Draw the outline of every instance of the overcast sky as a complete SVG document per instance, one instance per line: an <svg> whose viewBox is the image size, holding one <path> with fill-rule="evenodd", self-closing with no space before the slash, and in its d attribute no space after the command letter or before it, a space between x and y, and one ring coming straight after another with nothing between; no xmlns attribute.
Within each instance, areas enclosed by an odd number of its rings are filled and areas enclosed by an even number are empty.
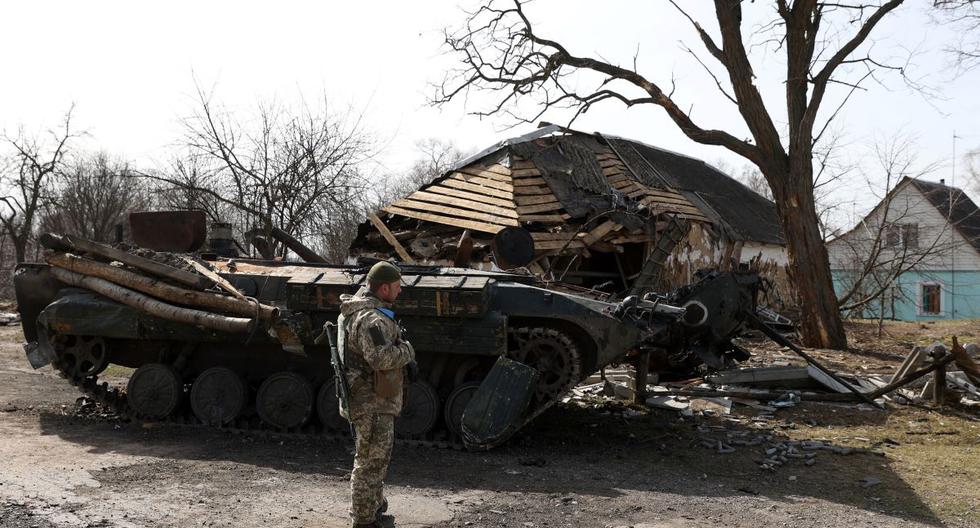
<svg viewBox="0 0 980 528"><path fill-rule="evenodd" d="M415 141L430 137L454 140L462 149L477 151L501 139L530 131L528 126L509 129L503 119L479 119L466 113L479 107L480 100L434 108L426 104L433 87L455 60L442 48L442 28L458 26L464 17L457 1L268 2L218 1L201 2L35 1L4 3L0 10L0 43L3 81L0 85L0 127L10 133L22 126L34 131L55 124L72 102L76 104L76 125L92 134L87 147L100 148L144 166L162 163L182 132L179 118L193 110L195 78L222 103L246 115L258 100L296 101L326 93L334 108L365 110L365 125L384 145L376 171L402 172L416 156ZM901 130L917 138L916 149L922 161L944 164L931 178L950 180L954 130L959 154L980 146L980 70L958 77L950 75L941 49L956 37L948 28L928 22L927 2L911 0L875 34L874 52L897 58L905 48L918 50L912 75L941 90L941 97L928 98L907 89L896 76L882 75L887 87L869 84L868 91L856 93L837 123L847 142L846 158L861 159L875 139ZM541 0L528 9L541 34L561 40L576 54L598 56L628 65L639 43L639 70L660 83L676 77L678 100L693 108L695 120L746 136L734 107L719 96L712 82L677 43L682 40L699 50L692 28L663 0L597 2ZM746 162L721 148L698 145L685 138L657 107L625 109L613 103L592 109L573 128L628 137L718 163L740 168ZM761 90L774 109L782 106L781 55L760 50L753 59ZM857 177L841 191L842 200L857 197L851 211L860 212L873 204ZM747 26L772 15L762 10L771 2L756 2L747 8ZM713 28L707 2L683 2L702 14L705 27ZM547 116L557 123L568 115Z"/></svg>

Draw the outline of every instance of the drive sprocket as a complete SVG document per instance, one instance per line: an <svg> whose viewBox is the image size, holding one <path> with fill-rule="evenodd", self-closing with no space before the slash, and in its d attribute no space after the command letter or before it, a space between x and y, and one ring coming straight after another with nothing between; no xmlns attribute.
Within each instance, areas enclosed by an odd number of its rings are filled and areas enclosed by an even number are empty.
<svg viewBox="0 0 980 528"><path fill-rule="evenodd" d="M574 340L566 334L556 329L537 327L532 328L522 327L512 331L516 347L507 353L510 358L530 366L540 372L540 377L534 397L539 402L556 399L576 385L580 380L582 366L580 352Z"/></svg>

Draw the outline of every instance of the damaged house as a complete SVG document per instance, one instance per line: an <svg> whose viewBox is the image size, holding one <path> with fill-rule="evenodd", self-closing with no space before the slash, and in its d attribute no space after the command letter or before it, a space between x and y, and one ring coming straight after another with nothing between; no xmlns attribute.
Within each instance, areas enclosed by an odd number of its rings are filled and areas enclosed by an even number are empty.
<svg viewBox="0 0 980 528"><path fill-rule="evenodd" d="M351 256L399 260L408 263L493 269L521 269L540 278L613 293L653 289L661 291L690 282L698 269L712 267L727 269L734 263L748 263L779 284L784 284L786 256L774 204L720 171L699 160L634 141L598 134L588 134L550 125L524 136L503 141L465 160L444 175L373 214L361 226L351 248Z"/></svg>

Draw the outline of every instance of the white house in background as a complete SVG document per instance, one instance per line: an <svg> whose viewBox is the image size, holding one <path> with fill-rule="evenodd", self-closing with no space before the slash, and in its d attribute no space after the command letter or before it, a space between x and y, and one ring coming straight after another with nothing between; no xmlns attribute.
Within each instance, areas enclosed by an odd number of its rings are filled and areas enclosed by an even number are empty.
<svg viewBox="0 0 980 528"><path fill-rule="evenodd" d="M827 244L838 298L853 290L857 292L844 305L848 305L863 296L867 297L887 286L879 299L855 311L856 315L903 320L923 320L980 318L980 209L962 190L939 183L905 177L856 227Z"/></svg>

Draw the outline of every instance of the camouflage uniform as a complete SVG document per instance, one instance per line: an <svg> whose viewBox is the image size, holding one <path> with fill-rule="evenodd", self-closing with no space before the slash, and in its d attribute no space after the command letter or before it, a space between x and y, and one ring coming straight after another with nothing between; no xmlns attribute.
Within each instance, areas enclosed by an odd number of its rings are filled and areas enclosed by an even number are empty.
<svg viewBox="0 0 980 528"><path fill-rule="evenodd" d="M356 450L351 478L351 518L355 524L372 522L383 500L383 479L387 471L394 435L394 418L402 409L403 368L414 359L414 350L408 341L401 339L400 328L393 318L379 309L385 309L385 303L370 293L365 287L353 296L343 296L339 324L341 334L340 338L350 390L350 416L356 435Z"/></svg>

